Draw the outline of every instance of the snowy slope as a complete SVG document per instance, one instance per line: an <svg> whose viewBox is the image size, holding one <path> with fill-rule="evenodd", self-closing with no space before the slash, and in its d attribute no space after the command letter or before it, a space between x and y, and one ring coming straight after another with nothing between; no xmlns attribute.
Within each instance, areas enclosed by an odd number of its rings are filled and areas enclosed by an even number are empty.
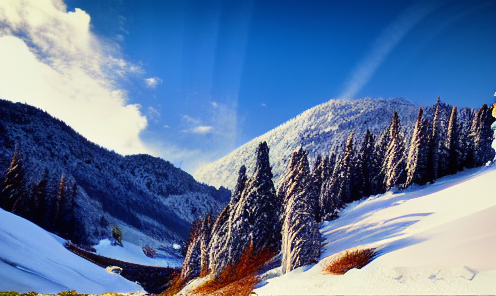
<svg viewBox="0 0 496 296"><path fill-rule="evenodd" d="M421 187L412 187L405 192L392 193L371 197L363 201L349 205L337 220L325 223L322 231L327 243L320 262L314 266L299 268L286 275L269 279L254 291L259 295L316 295L339 294L496 294L496 227L496 191L493 184L496 179L496 166L468 170L453 176L441 178L434 184ZM328 260L327 256L358 246L363 247L376 247L384 253L361 270L354 269L343 275L325 275L320 273L323 263Z"/></svg>
<svg viewBox="0 0 496 296"><path fill-rule="evenodd" d="M69 290L75 290L80 293L102 294L108 292L128 293L133 291L137 292L143 290L140 286L127 280L116 274L110 274L104 269L72 253L63 247L62 243L51 234L32 223L15 215L0 209L0 291L10 291L24 292L35 291L41 293L56 293Z"/></svg>
<svg viewBox="0 0 496 296"><path fill-rule="evenodd" d="M334 100L321 104L306 111L296 117L261 136L254 139L238 148L226 156L214 162L202 165L194 174L195 179L217 187L222 186L233 189L237 178L237 174L241 165L247 165L247 175L253 174L253 164L255 164L255 151L260 142L267 141L270 149L270 158L275 184L286 168L292 152L300 145L309 153L310 161L314 158L316 154L327 155L331 152L337 152L352 130L356 133L354 138L360 141L368 128L377 136L390 123L394 111L398 111L402 126L407 130L412 129L416 119L419 107L404 98L384 99L365 98L357 100Z"/></svg>

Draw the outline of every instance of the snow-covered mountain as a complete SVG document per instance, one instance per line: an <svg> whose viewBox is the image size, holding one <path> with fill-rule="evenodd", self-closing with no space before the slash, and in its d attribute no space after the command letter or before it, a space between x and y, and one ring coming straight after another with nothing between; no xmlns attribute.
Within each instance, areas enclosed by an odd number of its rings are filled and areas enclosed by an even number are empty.
<svg viewBox="0 0 496 296"><path fill-rule="evenodd" d="M404 133L409 135L417 117L419 106L403 98L382 99L363 98L356 100L332 100L312 108L274 129L254 139L238 148L226 156L214 162L202 165L194 174L195 178L200 181L217 187L222 186L233 189L235 185L238 171L241 165L247 165L247 175L253 174L254 152L260 142L266 141L270 149L270 157L275 184L279 180L287 166L291 153L300 145L309 153L309 157L312 161L317 154L326 155L333 151L339 151L352 130L355 132L355 139L361 141L367 129L371 130L377 137L391 121L394 111L399 113L400 118Z"/></svg>
<svg viewBox="0 0 496 296"><path fill-rule="evenodd" d="M263 280L254 291L258 295L326 295L330 294L353 295L363 294L374 295L408 295L461 294L470 295L479 294L492 295L496 294L496 254L494 250L496 243L496 233L493 220L496 215L496 191L493 185L496 178L496 168L494 164L490 167L484 167L467 170L452 176L443 177L431 185L420 186L415 185L405 191L389 192L349 204L340 214L338 219L325 223L321 231L326 241L320 262L314 265L301 267L281 276L280 267L261 276ZM344 251L354 249L377 248L380 256L361 269L352 269L343 275L321 274L324 264Z"/></svg>
<svg viewBox="0 0 496 296"><path fill-rule="evenodd" d="M47 199L54 200L62 174L70 185L76 184L75 212L79 227L79 235L85 243L95 243L110 236L113 223L122 228L124 239L139 245L148 244L155 245L178 242L188 235L190 223L197 217L220 208L229 200L230 192L224 188L219 189L196 182L192 176L164 160L147 155L122 156L88 141L64 123L52 117L42 110L23 104L0 100L0 186L3 181L17 143L19 145L25 173L25 190L30 191L48 171Z"/></svg>

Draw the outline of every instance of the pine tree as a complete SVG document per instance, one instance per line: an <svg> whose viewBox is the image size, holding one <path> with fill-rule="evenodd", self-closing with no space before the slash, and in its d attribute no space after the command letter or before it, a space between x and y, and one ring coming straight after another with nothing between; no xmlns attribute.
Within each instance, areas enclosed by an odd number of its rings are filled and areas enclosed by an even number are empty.
<svg viewBox="0 0 496 296"><path fill-rule="evenodd" d="M423 185L427 183L427 171L428 143L429 145L428 138L427 121L423 117L423 108L420 107L416 124L413 133L409 150L406 167L406 181L404 185L405 188L409 186L413 183Z"/></svg>
<svg viewBox="0 0 496 296"><path fill-rule="evenodd" d="M22 200L26 193L24 182L24 178L25 172L23 166L23 162L20 151L19 145L17 145L14 152L10 165L6 173L4 183L4 187L0 194L0 207L7 211L12 211L15 203L20 199Z"/></svg>
<svg viewBox="0 0 496 296"><path fill-rule="evenodd" d="M209 246L211 237L212 223L212 218L210 214L205 217L202 221L200 236L200 276L206 276L209 272L209 250L210 252Z"/></svg>
<svg viewBox="0 0 496 296"><path fill-rule="evenodd" d="M371 186L372 194L378 194L385 193L386 189L384 185L385 173L382 169L388 146L390 139L390 132L391 124L383 130L375 144L374 151L373 155L374 167L378 168L376 172L372 175Z"/></svg>
<svg viewBox="0 0 496 296"><path fill-rule="evenodd" d="M75 225L74 204L74 200L76 195L77 185L74 183L72 190L70 185L64 174L63 174L60 180L56 198L54 202L52 215L54 231L61 236L67 239L78 239L74 236L75 232Z"/></svg>
<svg viewBox="0 0 496 296"><path fill-rule="evenodd" d="M447 135L445 144L446 150L448 154L448 159L447 157L448 162L445 175L449 175L455 174L458 170L459 148L458 146L459 142L459 137L458 132L459 134L457 115L457 108L455 105L452 110L449 122L448 127Z"/></svg>
<svg viewBox="0 0 496 296"><path fill-rule="evenodd" d="M352 190L352 186L355 181L354 160L355 162L355 150L353 146L353 139L354 133L352 130L346 142L346 147L344 153L340 159L336 164L332 175L323 185L320 198L322 205L322 219L327 220L335 218L339 209L346 203L353 201Z"/></svg>
<svg viewBox="0 0 496 296"><path fill-rule="evenodd" d="M201 266L201 228L202 220L195 220L192 224L186 248L186 253L183 262L180 275L180 279L184 282L188 282L190 280L200 276Z"/></svg>
<svg viewBox="0 0 496 296"><path fill-rule="evenodd" d="M33 197L35 204L35 210L33 216L33 222L44 229L46 226L47 204L46 205L47 194L48 174L48 170L46 169L42 178L39 182L34 188L33 193Z"/></svg>
<svg viewBox="0 0 496 296"><path fill-rule="evenodd" d="M472 125L471 132L473 140L473 145L474 149L473 152L474 166L481 166L494 158L494 151L491 146L492 140L492 132L490 128L491 125L494 120L487 105L485 103L481 108L476 111Z"/></svg>
<svg viewBox="0 0 496 296"><path fill-rule="evenodd" d="M406 164L404 152L405 152L404 139L401 130L399 117L397 112L395 110L391 123L389 133L389 141L386 152L382 168L383 173L385 177L384 180L384 187L388 190L405 182L406 177L405 172L405 168Z"/></svg>
<svg viewBox="0 0 496 296"><path fill-rule="evenodd" d="M470 168L474 167L474 163L473 154L474 147L472 131L472 123L474 119L475 115L473 108L463 108L460 110L459 119L460 124L459 131L459 140L458 145L460 149L458 164L459 162L458 171L462 171L464 167L466 168Z"/></svg>
<svg viewBox="0 0 496 296"><path fill-rule="evenodd" d="M372 195L372 178L377 170L376 165L374 158L374 154L375 140L373 135L368 128L366 134L357 155L356 172L356 184L355 186L356 196L365 197Z"/></svg>
<svg viewBox="0 0 496 296"><path fill-rule="evenodd" d="M280 215L281 203L276 194L272 179L272 173L269 160L269 148L266 142L262 142L259 146L256 152L257 157L254 175L248 180L240 198L237 203L233 205L230 211L225 245L216 257L222 260L217 260L215 265L211 266L213 274L217 277L226 268L227 264L236 263L240 260L242 254L251 244L255 250L262 250L267 249L276 252L280 250L281 238L281 226ZM228 258L226 263L223 258Z"/></svg>
<svg viewBox="0 0 496 296"><path fill-rule="evenodd" d="M302 157L306 155L302 147L300 146L293 152L287 169L285 173L280 180L278 185L277 192L278 198L282 203L281 214L284 216L281 216L281 221L284 220L285 209L284 208L287 203L288 194L286 193L291 189L292 183L293 185L295 179L299 172L297 166Z"/></svg>
<svg viewBox="0 0 496 296"><path fill-rule="evenodd" d="M441 116L440 111L440 96L438 99L433 117L430 131L431 131L429 142L429 146L428 169L427 168L428 175L427 180L432 183L438 178L441 149L442 139L441 141L440 124L441 123L440 116Z"/></svg>
<svg viewBox="0 0 496 296"><path fill-rule="evenodd" d="M318 262L320 256L321 244L319 225L315 219L315 208L317 205L317 199L314 194L315 190L313 187L315 184L311 178L309 166L306 152L301 149L294 152L292 157L294 176L291 180L284 197L287 202L285 207L286 211L284 218L282 233L282 274L286 273L298 267Z"/></svg>

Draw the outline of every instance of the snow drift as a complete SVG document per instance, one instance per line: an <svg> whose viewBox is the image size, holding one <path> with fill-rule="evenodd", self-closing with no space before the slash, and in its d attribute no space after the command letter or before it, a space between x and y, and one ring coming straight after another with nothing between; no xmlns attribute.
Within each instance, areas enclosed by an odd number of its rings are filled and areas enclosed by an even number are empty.
<svg viewBox="0 0 496 296"><path fill-rule="evenodd" d="M318 264L299 268L283 276L274 277L279 271L273 270L263 276L266 280L254 291L259 295L280 294L289 295L356 294L495 294L496 258L494 251L496 244L496 230L493 225L496 214L496 192L493 187L496 176L496 166L468 170L453 176L441 178L431 185L421 186L413 186L408 190L400 192L390 192L353 203L343 210L337 220L326 223L321 230L326 240L325 250ZM327 256L355 247L363 248L376 247L382 255L361 269L353 269L344 275L325 275L321 273L323 263Z"/></svg>

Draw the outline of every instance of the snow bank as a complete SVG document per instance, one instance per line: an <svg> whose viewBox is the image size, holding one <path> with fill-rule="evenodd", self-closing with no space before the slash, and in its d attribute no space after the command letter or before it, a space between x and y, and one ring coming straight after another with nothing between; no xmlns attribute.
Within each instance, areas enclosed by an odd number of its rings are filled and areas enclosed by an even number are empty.
<svg viewBox="0 0 496 296"><path fill-rule="evenodd" d="M0 264L0 291L12 290L22 292L35 291L41 293L56 293L69 290L75 290L80 293L99 294L110 292L124 293L142 291L140 286L127 280L116 274L110 274L100 267L70 252L52 235L36 225L13 214L0 209Z"/></svg>
<svg viewBox="0 0 496 296"><path fill-rule="evenodd" d="M286 295L367 294L496 294L496 254L494 250L496 243L496 230L493 225L496 215L496 194L493 188L496 177L496 167L492 166L464 171L456 175L442 178L432 185L412 188L406 192L391 193L372 197L366 200L352 204L343 211L339 219L326 223L321 230L327 241L322 258L353 247L377 247L383 254L361 270L354 269L343 275L325 275L320 273L322 268L321 263L308 267L303 267L283 276L270 279L260 285L255 291L258 295L282 294Z"/></svg>

